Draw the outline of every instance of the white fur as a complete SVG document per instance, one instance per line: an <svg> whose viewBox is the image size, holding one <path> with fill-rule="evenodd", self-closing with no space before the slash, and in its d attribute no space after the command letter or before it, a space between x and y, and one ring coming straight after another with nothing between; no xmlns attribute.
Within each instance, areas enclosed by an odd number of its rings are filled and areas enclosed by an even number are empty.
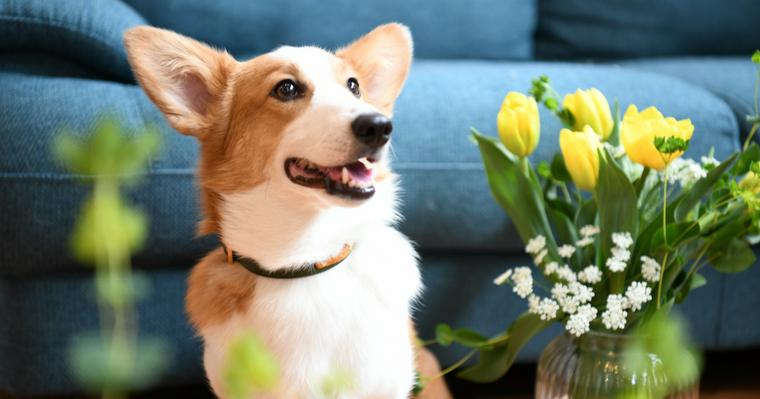
<svg viewBox="0 0 760 399"><path fill-rule="evenodd" d="M267 172L267 182L248 191L222 197L221 228L224 242L235 251L255 259L268 269L323 260L338 253L345 243L354 243L354 250L344 262L330 271L311 277L289 280L258 278L250 306L246 312L200 331L205 343L205 367L212 386L217 394L224 397L221 373L224 367L229 343L243 331L252 330L261 336L280 363L284 391L279 396L290 398L321 398L320 387L325 377L335 372L347 372L353 379L355 389L340 398L406 398L413 384L414 354L410 333L410 307L422 288L414 249L406 238L390 226L398 219L395 210L395 183L392 177L376 184L376 194L367 201L350 201L327 195L324 191L298 186L289 181L282 168L286 157L304 157L323 165L337 165L352 161L344 149L352 136L349 123L360 113L374 110L370 105L354 97L334 76L327 53L320 49L284 47L273 53L298 65L316 88L308 109L288 126Z"/></svg>

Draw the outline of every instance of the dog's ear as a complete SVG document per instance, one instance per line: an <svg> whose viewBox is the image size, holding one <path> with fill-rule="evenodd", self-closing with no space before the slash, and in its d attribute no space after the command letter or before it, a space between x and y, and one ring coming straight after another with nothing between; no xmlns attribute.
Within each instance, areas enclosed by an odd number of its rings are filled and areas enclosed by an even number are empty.
<svg viewBox="0 0 760 399"><path fill-rule="evenodd" d="M380 26L348 46L337 51L336 55L352 65L359 75L358 78L361 89L365 96L366 101L388 115L392 114L393 105L402 88L408 74L412 59L413 45L411 34L406 26L396 23L391 23Z"/></svg>
<svg viewBox="0 0 760 399"><path fill-rule="evenodd" d="M165 115L173 127L182 133L202 138L209 128L212 120L212 114L219 106L231 72L234 68L236 62L228 53L215 50L204 44L170 31L144 26L130 29L123 35L130 63L137 79L149 97Z"/></svg>

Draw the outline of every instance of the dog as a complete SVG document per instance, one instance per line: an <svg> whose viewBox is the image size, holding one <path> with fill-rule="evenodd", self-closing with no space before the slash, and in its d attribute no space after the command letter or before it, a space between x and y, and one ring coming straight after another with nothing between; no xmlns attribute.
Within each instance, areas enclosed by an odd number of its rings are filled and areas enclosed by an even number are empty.
<svg viewBox="0 0 760 399"><path fill-rule="evenodd" d="M413 55L413 41L408 27L393 23L380 26L336 53L313 47L283 47L241 63L228 54L173 32L151 27L135 27L124 34L129 61L139 84L176 130L200 141L198 176L204 217L199 226L199 234L217 234L222 246L210 253L194 267L188 281L185 311L204 343L204 367L213 392L221 398L228 397L223 376L230 344L241 332L255 331L279 364L282 384L275 393L258 397L297 398L321 398L320 382L337 369L352 377L351 392L342 393L341 398L409 398L419 369L435 374L438 366L433 356L417 347L410 311L422 288L415 250L408 239L392 227L400 219L396 209L398 186L388 161L393 105L407 78ZM429 397L449 397L440 380L424 390Z"/></svg>

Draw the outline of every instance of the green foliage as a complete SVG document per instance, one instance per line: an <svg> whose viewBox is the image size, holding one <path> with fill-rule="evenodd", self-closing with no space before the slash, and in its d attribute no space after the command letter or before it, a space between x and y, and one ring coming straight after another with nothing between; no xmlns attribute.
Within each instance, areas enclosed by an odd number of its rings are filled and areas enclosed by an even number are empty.
<svg viewBox="0 0 760 399"><path fill-rule="evenodd" d="M656 149L663 154L671 154L677 152L682 152L687 150L689 145L690 140L686 140L678 137L673 136L663 137L657 136L654 140L654 144Z"/></svg>
<svg viewBox="0 0 760 399"><path fill-rule="evenodd" d="M733 238L724 246L715 246L714 251L710 252L709 263L717 270L724 273L736 273L741 272L752 266L756 259L754 253L747 242L740 238Z"/></svg>
<svg viewBox="0 0 760 399"><path fill-rule="evenodd" d="M346 397L346 395L356 389L356 382L353 373L343 370L336 370L329 374L322 380L321 389L322 396L325 398L337 398Z"/></svg>
<svg viewBox="0 0 760 399"><path fill-rule="evenodd" d="M232 399L242 399L249 398L253 395L273 390L278 385L279 367L274 358L268 351L259 337L254 332L246 332L237 337L230 346L227 352L227 360L223 372L226 391Z"/></svg>
<svg viewBox="0 0 760 399"><path fill-rule="evenodd" d="M675 218L680 221L685 220L688 215L702 200L710 191L728 168L734 161L737 157L739 153L735 153L718 166L709 171L706 176L697 181L690 190L684 193L679 203L675 209Z"/></svg>
<svg viewBox="0 0 760 399"><path fill-rule="evenodd" d="M439 324L436 328L436 342L443 346L449 346L453 343L457 343L463 346L476 349L489 349L493 346L489 342L488 338L470 329L465 328L453 329L448 325L444 324Z"/></svg>
<svg viewBox="0 0 760 399"><path fill-rule="evenodd" d="M701 361L697 351L693 347L687 334L685 325L680 319L670 315L669 309L664 308L656 313L632 335L636 339L626 349L624 355L626 370L634 374L641 374L649 369L652 361L650 356L655 355L661 362L660 370L667 384L658 385L659 392L654 397L662 397L681 388L692 385L699 377Z"/></svg>
<svg viewBox="0 0 760 399"><path fill-rule="evenodd" d="M756 50L753 54L751 58L752 62L756 64L760 64L760 50Z"/></svg>
<svg viewBox="0 0 760 399"><path fill-rule="evenodd" d="M506 373L514 362L519 352L526 343L551 323L542 320L536 315L525 313L515 320L504 335L490 339L494 346L480 349L480 356L477 364L460 372L459 377L475 382L485 383L495 381Z"/></svg>

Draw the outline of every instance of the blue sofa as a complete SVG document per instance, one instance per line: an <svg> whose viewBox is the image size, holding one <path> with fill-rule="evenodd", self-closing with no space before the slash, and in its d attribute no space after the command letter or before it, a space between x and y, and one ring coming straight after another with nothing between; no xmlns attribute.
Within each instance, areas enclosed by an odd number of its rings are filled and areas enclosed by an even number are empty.
<svg viewBox="0 0 760 399"><path fill-rule="evenodd" d="M141 333L166 337L172 345L173 365L161 380L164 386L201 383L200 343L189 328L182 308L186 274L193 263L216 243L213 237L194 237L199 214L193 174L198 151L194 141L174 132L132 79L120 35L129 27L146 24L169 28L229 50L240 59L256 55L282 44L315 44L331 48L347 42L385 21L408 23L414 35L416 59L406 87L396 106L394 142L395 168L402 178L404 222L399 227L418 244L427 289L416 315L422 337L431 336L438 321L495 334L526 307L509 290L492 285L492 278L508 266L529 262L508 219L490 197L477 150L468 139L470 125L494 134L496 112L507 90L527 90L532 77L547 73L561 92L594 85L620 104L656 105L667 115L692 118L696 131L690 152L695 157L713 147L719 159L738 149L748 129L745 117L753 106L754 67L747 58L760 43L760 2L749 0L697 0L687 3L677 0L441 0L434 2L419 0L291 0L286 2L235 0L0 0L0 389L20 396L77 391L67 367L67 347L73 334L98 327L91 285L92 271L70 259L66 243L86 187L50 159L50 139L63 129L85 135L100 115L115 114L130 128L156 124L164 137L165 150L151 165L147 180L130 195L150 215L150 238L145 249L134 257L133 264L151 281L151 295L139 304ZM694 292L682 308L701 347L712 350L760 346L760 269L756 267L738 276L708 273L709 285ZM542 143L533 158L545 159L557 149L558 122L544 111ZM522 361L533 360L557 329L541 334L522 354ZM438 351L444 363L450 363L458 353L454 348Z"/></svg>

